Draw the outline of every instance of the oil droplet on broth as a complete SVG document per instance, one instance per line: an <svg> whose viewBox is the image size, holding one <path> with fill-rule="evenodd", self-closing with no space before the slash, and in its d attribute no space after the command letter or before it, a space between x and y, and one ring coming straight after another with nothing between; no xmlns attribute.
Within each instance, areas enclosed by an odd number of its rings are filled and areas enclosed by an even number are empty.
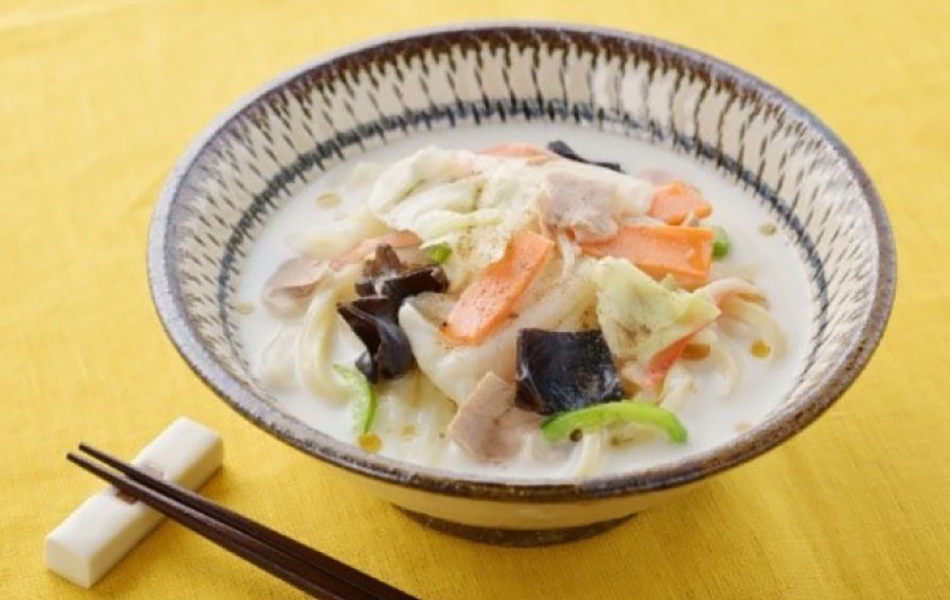
<svg viewBox="0 0 950 600"><path fill-rule="evenodd" d="M382 441L376 433L368 433L367 434L363 434L359 437L358 442L360 448L366 452L375 454L379 452L382 446Z"/></svg>
<svg viewBox="0 0 950 600"><path fill-rule="evenodd" d="M682 354L683 360L696 361L704 359L708 357L710 353L710 346L707 344L688 344L685 348Z"/></svg>
<svg viewBox="0 0 950 600"><path fill-rule="evenodd" d="M241 315L250 315L254 313L256 309L256 307L253 303L249 302L237 302L234 307L236 312Z"/></svg>
<svg viewBox="0 0 950 600"><path fill-rule="evenodd" d="M754 357L762 359L768 357L771 353L771 347L765 340L758 339L753 341L750 347L750 354Z"/></svg>
<svg viewBox="0 0 950 600"><path fill-rule="evenodd" d="M769 236L776 234L777 229L776 225L772 222L768 222L763 224L759 226L759 231L762 235Z"/></svg>
<svg viewBox="0 0 950 600"><path fill-rule="evenodd" d="M411 424L406 424L401 428L400 432L400 436L404 439L414 439L417 435L417 429L415 425Z"/></svg>
<svg viewBox="0 0 950 600"><path fill-rule="evenodd" d="M328 192L321 194L317 197L316 202L320 208L329 209L335 208L341 204L341 198L338 194L331 192Z"/></svg>

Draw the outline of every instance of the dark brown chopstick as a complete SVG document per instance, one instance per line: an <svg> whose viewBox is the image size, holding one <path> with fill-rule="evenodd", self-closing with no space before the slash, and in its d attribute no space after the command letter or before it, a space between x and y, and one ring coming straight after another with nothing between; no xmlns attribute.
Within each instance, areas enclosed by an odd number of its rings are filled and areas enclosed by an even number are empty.
<svg viewBox="0 0 950 600"><path fill-rule="evenodd" d="M372 577L249 519L245 518L190 491L157 478L100 450L81 443L80 450L127 475L122 476L73 453L66 455L69 460L107 481L123 492L132 496L221 546L311 595L334 599L407 599L413 597Z"/></svg>
<svg viewBox="0 0 950 600"><path fill-rule="evenodd" d="M121 460L103 451L81 443L80 450L123 473L130 478L205 514L225 522L289 555L303 560L324 570L328 570L332 575L354 581L367 592L383 598L410 598L412 597L358 570L319 552L314 549L213 502L194 492L155 477L147 472Z"/></svg>
<svg viewBox="0 0 950 600"><path fill-rule="evenodd" d="M165 497L140 483L124 478L104 469L80 456L70 453L68 459L112 484L121 491L132 496L212 541L298 588L311 594L341 600L347 598L341 585L334 579L327 577L323 580L315 578L302 567L285 560L285 555L262 542L220 522L209 518L197 511Z"/></svg>

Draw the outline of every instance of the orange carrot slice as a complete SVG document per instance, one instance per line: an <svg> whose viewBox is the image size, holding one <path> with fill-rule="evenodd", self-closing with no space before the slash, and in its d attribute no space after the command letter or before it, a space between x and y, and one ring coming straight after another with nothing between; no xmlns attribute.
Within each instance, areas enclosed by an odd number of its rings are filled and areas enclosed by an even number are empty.
<svg viewBox="0 0 950 600"><path fill-rule="evenodd" d="M642 388L654 392L661 389L669 371L680 358L698 331L706 325L687 335L656 354L650 359L644 368L627 368L623 371L623 375Z"/></svg>
<svg viewBox="0 0 950 600"><path fill-rule="evenodd" d="M580 243L581 249L594 256L612 256L626 259L651 276L658 279L671 274L679 284L690 289L703 284L708 279L712 258L713 230L708 228L659 225L625 225L615 237L604 241Z"/></svg>
<svg viewBox="0 0 950 600"><path fill-rule="evenodd" d="M395 249L408 248L419 245L422 240L411 231L392 231L385 234L363 240L348 250L334 257L331 263L332 268L338 269L348 264L358 262L374 252L379 245L388 244Z"/></svg>
<svg viewBox="0 0 950 600"><path fill-rule="evenodd" d="M667 374L674 364L680 357L691 339L692 335L683 338L670 346L653 357L650 361L647 366L644 382L649 389L656 389L664 380Z"/></svg>
<svg viewBox="0 0 950 600"><path fill-rule="evenodd" d="M516 303L521 298L529 284L544 266L552 251L554 243L541 235L526 230L515 235L502 258L488 266L465 290L450 312L442 329L443 333L451 340L461 344L473 345L479 343L500 327L511 314Z"/></svg>
<svg viewBox="0 0 950 600"><path fill-rule="evenodd" d="M659 189L653 194L651 207L648 214L671 225L680 225L690 213L699 218L704 218L710 215L712 211L711 205L705 201L696 189L680 181L676 181Z"/></svg>

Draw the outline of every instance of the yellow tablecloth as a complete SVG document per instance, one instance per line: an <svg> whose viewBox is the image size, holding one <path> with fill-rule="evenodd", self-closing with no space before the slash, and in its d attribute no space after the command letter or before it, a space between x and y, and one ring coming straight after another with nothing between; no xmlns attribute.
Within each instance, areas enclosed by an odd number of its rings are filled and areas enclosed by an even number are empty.
<svg viewBox="0 0 950 600"><path fill-rule="evenodd" d="M950 589L950 286L945 262L950 251L950 104L950 2L938 0L839 2L640 1L550 2L545 0L274 2L68 0L60 2L5 2L0 5L0 351L0 594L4 598L295 598L295 591L173 524L164 525L90 592L81 590L43 570L42 537L100 484L63 460L64 452L83 439L129 456L180 414L188 415L223 432L227 448L226 468L204 489L209 496L425 598L949 598ZM714 53L772 81L813 109L853 147L880 189L897 233L900 276L897 305L883 344L863 377L831 411L795 440L674 503L646 513L606 535L576 544L542 549L501 549L472 544L429 531L339 478L334 471L262 434L214 397L191 373L162 334L147 293L144 256L147 223L161 182L177 155L215 114L261 82L324 51L382 33L440 22L511 17L589 22L651 33Z"/></svg>

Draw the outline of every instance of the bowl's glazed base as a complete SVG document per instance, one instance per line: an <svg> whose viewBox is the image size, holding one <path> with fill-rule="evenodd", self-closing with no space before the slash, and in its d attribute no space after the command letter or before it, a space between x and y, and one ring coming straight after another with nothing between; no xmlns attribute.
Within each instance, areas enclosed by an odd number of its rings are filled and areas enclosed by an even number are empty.
<svg viewBox="0 0 950 600"><path fill-rule="evenodd" d="M598 535L626 522L635 515L574 527L534 530L523 530L481 527L461 524L429 516L396 506L401 511L418 522L435 530L458 537L486 544L515 547L527 547L553 545L580 540Z"/></svg>

